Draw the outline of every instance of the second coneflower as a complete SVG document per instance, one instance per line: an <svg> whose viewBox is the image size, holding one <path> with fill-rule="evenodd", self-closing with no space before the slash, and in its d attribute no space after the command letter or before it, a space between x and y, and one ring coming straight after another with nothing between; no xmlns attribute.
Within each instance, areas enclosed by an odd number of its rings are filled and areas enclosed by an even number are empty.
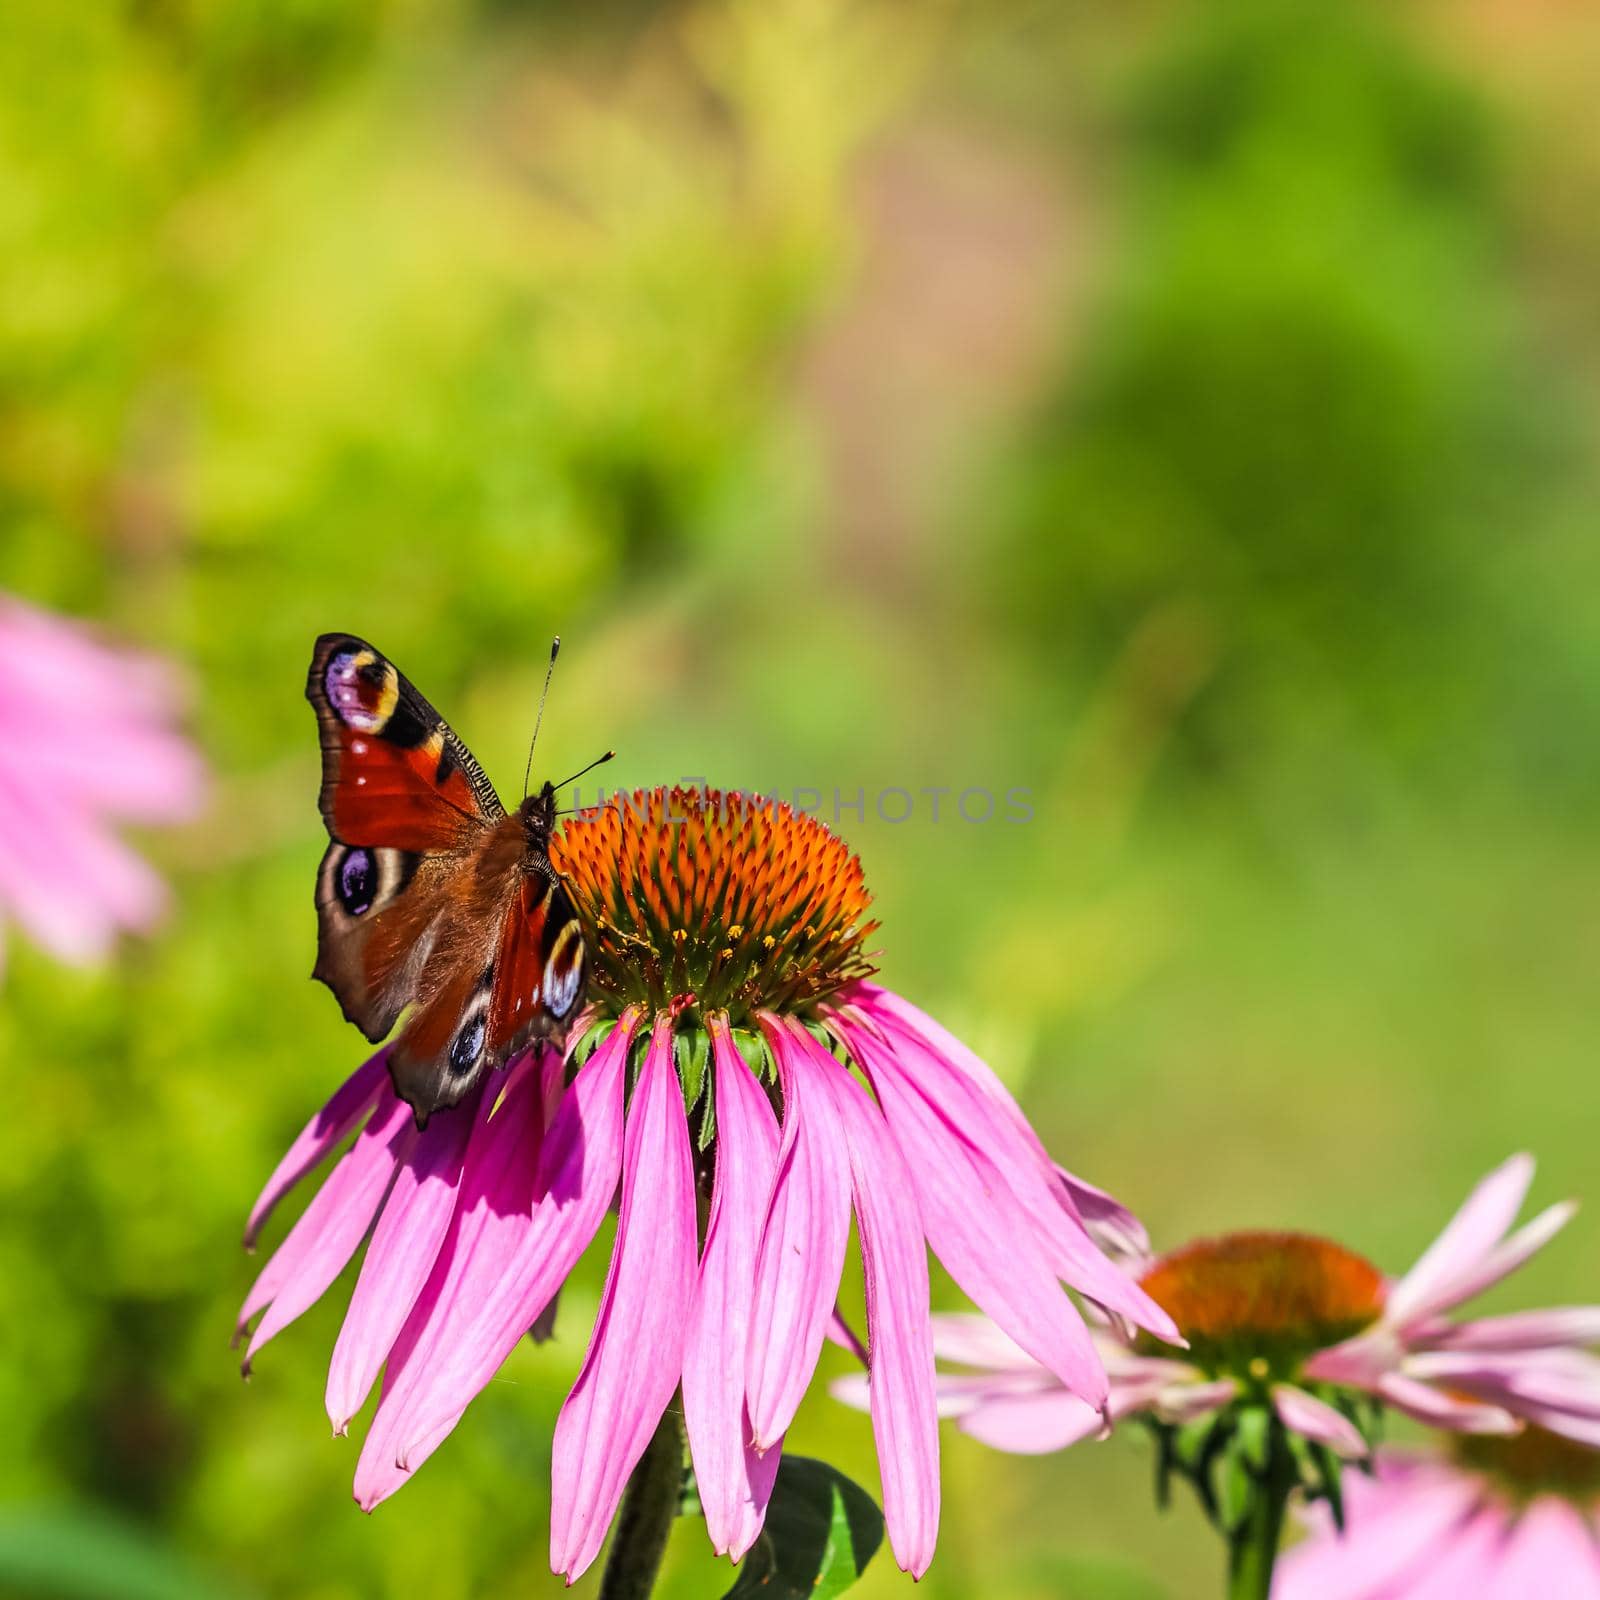
<svg viewBox="0 0 1600 1600"><path fill-rule="evenodd" d="M621 1188L617 1238L587 1355L555 1428L551 1567L574 1578L594 1561L626 1484L679 1388L696 1480L714 1548L738 1559L759 1536L781 1448L830 1329L854 1210L865 1272L870 1404L891 1546L901 1567L920 1575L934 1552L939 1502L934 1359L926 1248L1021 1350L1092 1411L1104 1411L1111 1393L1099 1353L1064 1285L1161 1339L1177 1337L1169 1314L1101 1253L1095 1239L1138 1238L1137 1224L1113 1200L1058 1169L995 1073L924 1013L870 979L868 897L858 860L818 820L769 801L713 791L652 790L571 819L550 849L587 930L591 1013L566 1054L528 1054L476 1100L435 1116L421 1133L388 1083L381 1051L344 1086L283 1159L250 1219L253 1238L282 1194L357 1126L363 1129L259 1278L241 1313L241 1329L260 1313L249 1353L315 1301L373 1231L328 1379L329 1416L341 1431L384 1369L383 1393L356 1472L356 1498L370 1510L438 1447L523 1335L540 1322Z"/></svg>

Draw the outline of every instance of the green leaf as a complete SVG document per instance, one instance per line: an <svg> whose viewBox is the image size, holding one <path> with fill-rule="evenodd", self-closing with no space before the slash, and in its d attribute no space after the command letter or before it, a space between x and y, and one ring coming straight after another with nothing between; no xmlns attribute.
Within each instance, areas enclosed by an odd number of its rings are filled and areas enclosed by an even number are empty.
<svg viewBox="0 0 1600 1600"><path fill-rule="evenodd" d="M1231 1534L1245 1522L1259 1488L1259 1479L1252 1471L1237 1434L1227 1446L1222 1462L1218 1498L1219 1515L1224 1531Z"/></svg>
<svg viewBox="0 0 1600 1600"><path fill-rule="evenodd" d="M827 1600L853 1586L883 1540L884 1526L881 1512L865 1491L825 1462L786 1455L779 1467L762 1537L750 1551L724 1600L745 1600L756 1595L766 1600Z"/></svg>
<svg viewBox="0 0 1600 1600"><path fill-rule="evenodd" d="M709 1035L701 1028L694 1028L685 1033L679 1033L674 1040L676 1067L682 1086L686 1112L692 1113L707 1083L707 1066L709 1055Z"/></svg>
<svg viewBox="0 0 1600 1600"><path fill-rule="evenodd" d="M1271 1414L1264 1406L1247 1406L1240 1409L1236 1424L1237 1445L1243 1457L1258 1474L1265 1471L1269 1451Z"/></svg>

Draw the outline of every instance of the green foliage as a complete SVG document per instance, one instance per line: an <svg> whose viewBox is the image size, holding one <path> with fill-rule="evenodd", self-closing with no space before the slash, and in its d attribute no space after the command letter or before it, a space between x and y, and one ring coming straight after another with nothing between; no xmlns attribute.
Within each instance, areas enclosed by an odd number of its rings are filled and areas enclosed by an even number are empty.
<svg viewBox="0 0 1600 1600"><path fill-rule="evenodd" d="M776 1600L828 1600L853 1586L883 1541L883 1514L863 1490L825 1462L786 1455L779 1467L762 1535L748 1554L725 1600L746 1600L761 1595Z"/></svg>
<svg viewBox="0 0 1600 1600"><path fill-rule="evenodd" d="M287 1141L367 1051L312 982L315 736L300 690L312 637L349 626L390 651L514 791L552 630L567 637L534 770L555 775L616 744L616 783L1029 788L1031 825L841 817L877 895L885 976L993 1059L1063 1160L1139 1208L1159 1242L1256 1223L1324 1230L1399 1270L1480 1172L1514 1146L1538 1149L1548 1198L1581 1188L1592 1166L1593 972L1599 639L1593 497L1595 176L1546 93L1385 11L1258 0L1173 12L799 0L585 8L444 0L293 0L293 4L21 0L0 40L0 584L172 655L185 670L216 789L194 829L139 841L174 886L169 923L100 972L64 972L6 928L0 1051L8 1092L0 1200L0 1483L6 1559L152 1565L154 1581L297 1600L546 1595L550 1429L581 1361L604 1273L603 1239L563 1294L554 1342L519 1349L434 1461L370 1520L348 1502L357 1440L329 1440L319 1398L353 1273L264 1352L247 1387L227 1346L238 1302L302 1202L290 1200L253 1260L238 1250L244 1213ZM1198 1518L1149 1512L1149 1464L1125 1438L1043 1459L1006 1459L946 1430L943 1527L926 1600L1195 1592L1210 1554ZM871 1427L817 1387L789 1443L873 1483ZM689 1525L673 1544L662 1600L701 1600L728 1576ZM1589 1218L1530 1271L1528 1297L1580 1300ZM880 1556L852 1593L904 1594L908 1583ZM760 1040L738 1037L753 1072L773 1076Z"/></svg>

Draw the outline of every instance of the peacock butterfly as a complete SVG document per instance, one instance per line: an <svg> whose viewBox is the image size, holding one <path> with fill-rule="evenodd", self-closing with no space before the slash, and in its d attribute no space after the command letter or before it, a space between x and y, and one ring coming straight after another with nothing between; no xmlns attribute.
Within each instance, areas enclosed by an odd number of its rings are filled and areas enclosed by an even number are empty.
<svg viewBox="0 0 1600 1600"><path fill-rule="evenodd" d="M317 874L318 954L313 976L330 987L347 1018L375 1043L406 1018L387 1058L393 1084L422 1127L433 1112L453 1105L536 1036L561 1036L580 1006L586 977L583 930L547 852L556 814L556 786L548 782L508 814L479 763L441 716L385 656L354 635L326 634L315 645L306 691L318 717L323 763L320 807L331 840Z"/></svg>

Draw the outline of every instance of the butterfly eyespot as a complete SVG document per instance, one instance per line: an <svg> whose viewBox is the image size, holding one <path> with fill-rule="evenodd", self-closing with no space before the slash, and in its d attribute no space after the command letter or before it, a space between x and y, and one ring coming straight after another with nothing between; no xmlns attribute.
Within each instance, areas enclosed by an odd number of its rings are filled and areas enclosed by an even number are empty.
<svg viewBox="0 0 1600 1600"><path fill-rule="evenodd" d="M324 674L324 686L329 704L344 723L357 732L376 733L383 729L394 712L399 696L399 677L392 666L368 650L342 650L330 657Z"/></svg>
<svg viewBox="0 0 1600 1600"><path fill-rule="evenodd" d="M563 928L546 963L542 987L545 1005L551 1015L559 1020L565 1016L575 1003L581 984L583 968L583 946L578 924L574 920Z"/></svg>
<svg viewBox="0 0 1600 1600"><path fill-rule="evenodd" d="M370 910L376 895L378 879L377 864L371 852L362 848L353 848L345 855L338 865L336 879L339 901L346 913L354 918Z"/></svg>
<svg viewBox="0 0 1600 1600"><path fill-rule="evenodd" d="M451 1046L449 1057L449 1066L452 1073L458 1076L464 1075L471 1071L482 1053L486 1031L486 1015L480 1010L470 1018L457 1035Z"/></svg>

